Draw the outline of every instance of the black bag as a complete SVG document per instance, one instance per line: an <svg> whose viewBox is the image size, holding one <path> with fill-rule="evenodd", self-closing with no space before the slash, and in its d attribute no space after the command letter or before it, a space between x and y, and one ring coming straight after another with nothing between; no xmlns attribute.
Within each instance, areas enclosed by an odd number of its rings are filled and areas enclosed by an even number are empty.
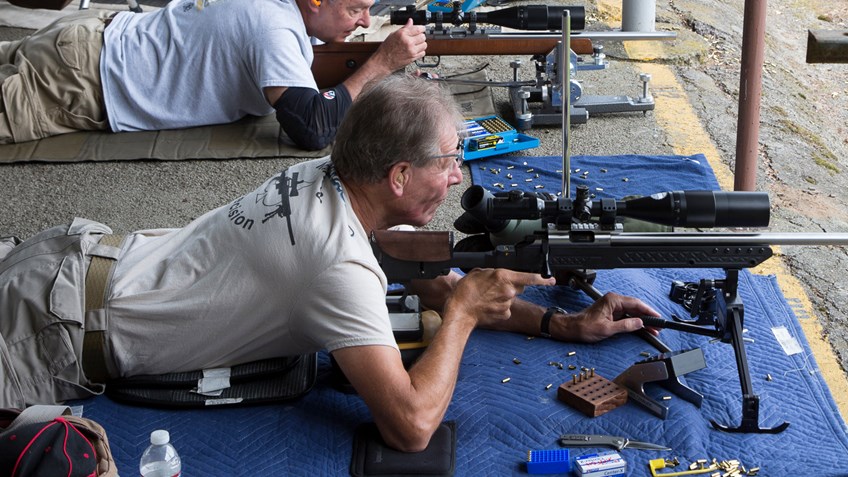
<svg viewBox="0 0 848 477"><path fill-rule="evenodd" d="M162 375L138 376L107 381L106 395L118 402L136 405L172 408L208 408L212 406L227 406L276 403L298 399L310 391L317 379L317 353L284 358L275 358L257 361L232 367L190 372L171 373Z"/></svg>
<svg viewBox="0 0 848 477"><path fill-rule="evenodd" d="M111 454L105 431L96 421L70 415L70 408L63 406L33 406L23 411L15 409L0 409L0 475L14 477L51 477L59 475L71 477L117 477L117 469Z"/></svg>

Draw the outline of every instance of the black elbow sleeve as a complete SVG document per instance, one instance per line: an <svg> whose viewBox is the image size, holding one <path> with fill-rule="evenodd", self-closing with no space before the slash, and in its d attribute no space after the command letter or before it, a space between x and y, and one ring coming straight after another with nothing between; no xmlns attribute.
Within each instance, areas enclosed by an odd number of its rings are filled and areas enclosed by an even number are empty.
<svg viewBox="0 0 848 477"><path fill-rule="evenodd" d="M320 92L309 88L293 87L287 88L273 106L276 111L276 117L282 128L297 146L307 150L319 150L332 143L341 120L352 102L351 96L344 86L340 85L335 88Z"/></svg>

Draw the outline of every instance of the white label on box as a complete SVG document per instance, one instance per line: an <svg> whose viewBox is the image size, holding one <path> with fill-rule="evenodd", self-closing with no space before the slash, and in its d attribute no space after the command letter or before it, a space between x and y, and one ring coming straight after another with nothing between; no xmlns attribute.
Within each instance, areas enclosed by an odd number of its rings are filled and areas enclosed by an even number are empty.
<svg viewBox="0 0 848 477"><path fill-rule="evenodd" d="M576 459L577 474L582 477L610 477L624 475L626 471L626 462L621 458L619 454L613 451L602 452L602 453L586 455Z"/></svg>

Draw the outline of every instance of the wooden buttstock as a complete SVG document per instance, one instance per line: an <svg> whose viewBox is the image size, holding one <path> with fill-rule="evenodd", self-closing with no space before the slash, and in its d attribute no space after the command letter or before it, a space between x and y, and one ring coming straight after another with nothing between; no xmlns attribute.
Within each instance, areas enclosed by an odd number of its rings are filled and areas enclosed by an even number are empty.
<svg viewBox="0 0 848 477"><path fill-rule="evenodd" d="M527 55L546 54L553 50L560 39L552 38L523 38L511 39L503 38L427 39L427 56L507 55ZM329 88L339 85L368 60L381 44L381 42L343 42L313 46L314 56L312 67L313 75L319 88ZM587 38L571 38L571 49L580 55L593 54L592 41Z"/></svg>

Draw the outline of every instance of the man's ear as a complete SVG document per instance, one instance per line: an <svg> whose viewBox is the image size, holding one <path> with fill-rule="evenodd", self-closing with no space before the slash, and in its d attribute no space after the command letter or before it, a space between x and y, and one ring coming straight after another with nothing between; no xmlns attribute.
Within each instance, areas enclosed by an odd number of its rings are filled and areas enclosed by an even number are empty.
<svg viewBox="0 0 848 477"><path fill-rule="evenodd" d="M304 2L309 11L313 13L317 13L320 8L322 1L320 0L304 0Z"/></svg>
<svg viewBox="0 0 848 477"><path fill-rule="evenodd" d="M410 179L411 166L409 162L403 161L395 164L389 169L387 177L390 187L394 195L398 197L402 196L405 187L408 183Z"/></svg>

